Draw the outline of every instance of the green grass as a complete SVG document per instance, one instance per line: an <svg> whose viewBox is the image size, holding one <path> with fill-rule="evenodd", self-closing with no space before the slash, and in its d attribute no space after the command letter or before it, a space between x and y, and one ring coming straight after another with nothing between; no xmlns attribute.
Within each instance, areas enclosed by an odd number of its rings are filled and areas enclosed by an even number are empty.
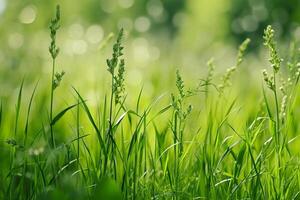
<svg viewBox="0 0 300 200"><path fill-rule="evenodd" d="M51 22L50 28L51 44L49 49L53 63L50 81L50 94L39 88L40 82L48 82L42 79L34 85L29 96L24 96L26 77L21 83L16 100L15 108L12 112L12 103L2 99L0 105L0 134L1 142L0 199L221 199L300 199L299 143L298 138L300 120L298 86L300 72L299 51L295 45L286 61L281 60L274 38L274 31L271 26L267 26L263 38L270 54L270 68L262 73L260 96L252 95L251 87L241 95L238 83L231 80L233 76L237 76L250 40L246 39L239 48L236 63L220 76L215 75L215 65L213 60L209 60L207 75L189 87L185 83L184 79L179 70L173 74L163 75L176 77L174 84L176 91L170 91L171 95L163 93L147 105L143 99L143 95L148 92L141 87L140 92L134 97L135 101L128 102L127 97L131 92L125 90L126 66L123 56L123 30L120 30L113 48L112 58L107 59L107 74L111 80L111 86L107 85L107 95L103 95L96 107L89 106L90 99L86 99L76 87L71 88L74 99L65 106L56 106L55 102L64 72L56 73L59 49L56 43L60 19L59 7L57 7L56 16ZM50 105L48 109L44 104Z"/></svg>

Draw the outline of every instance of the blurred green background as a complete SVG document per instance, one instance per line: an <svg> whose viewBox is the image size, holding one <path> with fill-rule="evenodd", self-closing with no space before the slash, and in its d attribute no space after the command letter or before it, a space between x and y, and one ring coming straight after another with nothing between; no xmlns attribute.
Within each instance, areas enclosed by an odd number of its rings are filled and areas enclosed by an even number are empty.
<svg viewBox="0 0 300 200"><path fill-rule="evenodd" d="M203 126L211 120L221 121L223 110L237 99L237 105L231 118L233 127L244 132L249 123L264 111L265 107L262 92L263 78L260 70L266 68L270 70L268 50L263 45L263 31L269 23L275 28L280 56L287 61L290 43L300 39L300 0L119 0L42 0L0 0L0 103L3 107L2 123L0 123L0 155L3 165L8 165L10 149L3 144L13 137L14 128L23 131L30 97L38 81L37 91L33 99L32 109L29 119L29 141L37 141L36 147L41 146L43 152L46 141L37 139L48 122L52 63L48 48L50 43L49 24L55 13L56 3L61 5L61 28L58 32L57 41L60 51L57 60L56 72L65 71L66 73L60 87L55 90L54 105L54 114L58 113L66 107L77 103L77 97L72 87L76 88L86 100L93 115L100 122L102 109L105 97L109 96L111 78L107 70L106 59L111 57L114 35L123 27L125 31L124 48L126 66L125 67L126 107L134 109L142 87L141 110L145 109L158 95L165 94L154 107L152 112L156 113L170 104L170 93L176 91L175 73L178 68L184 80L186 90L197 87L200 78L207 77L208 72L207 61L214 57L216 68L213 83L219 84L227 68L235 66L239 43L247 38L251 39L250 48L247 49L244 61L232 78L233 85L226 90L225 101L216 108L216 115L208 118L199 114L205 109L205 97L192 97L194 107L187 129L191 136L199 131L199 122L203 122ZM76 111L74 109L65 115L55 127L55 136L59 144L70 141L76 134ZM88 135L89 145L96 153L99 148L95 133L82 109L79 114L86 117L80 117L80 129ZM299 106L295 106L293 126L289 129L293 138L300 128L297 122L300 111ZM24 80L24 85L19 120L16 116L17 99L22 80ZM163 116L156 121L158 129L167 130L171 118ZM118 187L105 181L101 184L117 190L98 190L107 196L106 191L118 196ZM48 198L54 198L65 193L68 189L68 183L67 187L53 191ZM299 152L299 142L292 144L292 151ZM150 139L158 136L149 131ZM6 173L0 171L0 177L7 177ZM216 97L208 106L215 106ZM23 137L23 132L17 136L16 141ZM4 188L5 182L0 182L0 189ZM78 191L68 193L77 197ZM125 136L131 136L131 131L126 131ZM67 183L72 179L66 179L61 182ZM15 159L21 163L22 157ZM300 105L299 97L295 104ZM131 122L126 128L131 128ZM225 136L228 130L224 129Z"/></svg>
<svg viewBox="0 0 300 200"><path fill-rule="evenodd" d="M167 90L174 85L175 69L179 68L186 77L187 81L193 82L199 79L206 70L206 61L213 56L217 64L219 73L223 73L225 68L230 67L234 63L238 44L248 36L252 39L251 54L246 54L246 63L238 74L248 80L258 80L260 70L253 70L267 67L267 51L261 50L263 30L267 24L273 24L278 39L289 41L300 37L300 2L296 0L235 0L231 1L213 0L188 0L96 0L76 1L66 0L62 1L16 0L0 0L0 95L3 100L9 101L10 97L16 96L18 87L24 77L26 86L33 87L36 81L40 80L40 88L46 92L49 88L51 62L48 50L50 40L48 26L50 20L54 14L55 4L61 4L62 20L61 28L58 34L58 44L61 50L58 60L58 70L64 70L66 74L61 91L61 102L72 96L71 86L84 90L84 94L93 99L100 98L99 94L104 94L109 83L105 60L111 53L112 40L109 40L111 33L116 33L122 26L126 33L125 47L126 67L126 83L128 91L134 96L144 84L146 98L151 98ZM244 81L239 85L248 85L248 81ZM257 81L256 83L260 86L261 81Z"/></svg>

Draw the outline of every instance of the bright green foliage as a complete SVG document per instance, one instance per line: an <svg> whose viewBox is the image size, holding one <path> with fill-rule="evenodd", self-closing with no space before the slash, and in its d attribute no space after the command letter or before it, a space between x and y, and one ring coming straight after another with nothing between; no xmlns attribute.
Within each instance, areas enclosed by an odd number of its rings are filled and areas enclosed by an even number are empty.
<svg viewBox="0 0 300 200"><path fill-rule="evenodd" d="M55 41L60 19L59 7L57 7L56 18L51 21L50 32L51 39L50 52L53 63L50 95L39 91L36 84L31 93L30 98L24 97L23 81L18 91L15 109L7 109L13 104L1 100L0 109L1 164L0 177L0 199L128 199L286 199L296 199L300 196L298 143L299 123L299 95L300 55L296 45L292 48L286 70L281 69L281 62L276 49L273 30L269 26L265 32L265 43L269 48L273 70L273 75L268 75L267 71L263 71L263 78L269 90L262 89L261 96L252 95L248 86L247 92L238 93L238 84L230 84L231 77L243 60L250 40L245 40L239 48L235 65L227 70L223 76L221 86L216 86L215 80L219 77L212 59L207 62L207 73L198 85L184 80L182 74L177 70L173 84L176 89L169 100L162 95L148 103L143 96L142 88L134 101L134 106L125 99L125 63L123 57L123 28L119 33L113 48L112 58L107 60L107 67L111 77L110 96L104 94L96 106L91 106L91 101L74 88L74 102L62 108L57 104L54 109L54 91L59 98L57 88L60 84L65 72L55 72L55 61L59 51ZM50 110L44 108L44 101L50 101ZM229 87L238 94L226 95ZM187 85L191 85L192 90L187 90ZM22 112L25 107L28 112Z"/></svg>

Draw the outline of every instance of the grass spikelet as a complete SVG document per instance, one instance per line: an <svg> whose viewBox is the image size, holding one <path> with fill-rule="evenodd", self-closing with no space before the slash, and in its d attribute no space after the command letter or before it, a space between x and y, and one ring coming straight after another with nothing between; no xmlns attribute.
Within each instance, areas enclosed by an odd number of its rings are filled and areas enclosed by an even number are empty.
<svg viewBox="0 0 300 200"><path fill-rule="evenodd" d="M179 72L179 70L177 70L176 73L176 86L180 96L179 95L180 99L180 100L184 98L185 97L184 84L184 83L181 76Z"/></svg>
<svg viewBox="0 0 300 200"><path fill-rule="evenodd" d="M271 65L275 72L276 73L279 71L281 63L284 60L279 57L276 47L276 43L274 39L274 32L275 32L271 25L269 25L264 31L264 35L263 37L264 41L264 45L268 47L269 49L269 54L270 56L269 61L271 64Z"/></svg>
<svg viewBox="0 0 300 200"><path fill-rule="evenodd" d="M274 91L275 89L274 78L273 76L269 76L267 70L263 70L262 73L263 74L263 78L268 88Z"/></svg>
<svg viewBox="0 0 300 200"><path fill-rule="evenodd" d="M125 63L124 59L120 59L123 55L123 51L124 47L122 45L122 41L124 34L124 33L123 29L121 29L118 34L116 42L113 46L113 50L112 57L111 59L107 59L107 69L110 73L112 78L111 81L112 89L112 93L111 102L114 96L115 102L115 104L119 104L122 102L122 98L125 90L124 83ZM119 69L118 70L117 74L115 73L117 67Z"/></svg>
<svg viewBox="0 0 300 200"><path fill-rule="evenodd" d="M52 85L54 91L60 84L64 75L65 75L65 72L63 71L59 73L60 72L57 72L55 73L55 77L53 83L53 87Z"/></svg>
<svg viewBox="0 0 300 200"><path fill-rule="evenodd" d="M49 30L50 28L50 34L51 42L49 47L49 51L51 55L52 59L56 59L56 58L59 53L59 49L56 44L56 38L57 32L60 27L60 7L61 6L57 5L56 10L56 14L55 18L52 19L50 23Z"/></svg>
<svg viewBox="0 0 300 200"><path fill-rule="evenodd" d="M245 53L246 50L251 40L248 37L239 47L238 51L237 60L235 65L227 69L225 74L224 74L222 78L222 82L219 86L219 90L221 94L225 88L231 86L231 84L230 80L232 76L236 70L241 64L243 60Z"/></svg>
<svg viewBox="0 0 300 200"><path fill-rule="evenodd" d="M125 63L124 59L121 59L118 68L118 73L116 77L115 78L115 89L114 87L115 93L115 104L120 104L122 101L122 97L124 96L125 88L124 82L125 78L124 79L125 69Z"/></svg>
<svg viewBox="0 0 300 200"><path fill-rule="evenodd" d="M122 42L123 34L123 29L121 29L117 37L116 43L113 46L113 50L112 57L111 59L107 59L107 64L108 70L113 76L115 73L115 69L118 65L119 61L119 59L123 54L123 50L124 48L121 43Z"/></svg>
<svg viewBox="0 0 300 200"><path fill-rule="evenodd" d="M238 53L236 66L238 67L243 61L243 57L244 59L245 52L247 49L251 41L248 37L247 39L243 41L241 45L239 47Z"/></svg>

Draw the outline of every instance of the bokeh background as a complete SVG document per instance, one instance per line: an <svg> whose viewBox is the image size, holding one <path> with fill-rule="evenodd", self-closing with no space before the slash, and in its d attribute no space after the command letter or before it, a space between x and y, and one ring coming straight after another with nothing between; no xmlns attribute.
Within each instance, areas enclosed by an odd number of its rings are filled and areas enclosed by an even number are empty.
<svg viewBox="0 0 300 200"><path fill-rule="evenodd" d="M21 80L25 78L25 95L30 95L34 84L39 80L39 92L49 92L49 86L51 67L51 61L48 51L48 46L50 41L48 28L50 20L54 14L56 4L61 4L62 21L58 36L58 45L61 51L57 61L58 65L57 70L64 70L66 75L58 94L58 103L64 104L68 98L73 98L72 86L76 87L89 99L91 104L97 102L109 90L109 78L106 68L106 58L110 57L113 40L112 34L117 32L122 26L125 30L126 86L129 102L131 97L134 99L143 85L145 91L144 98L150 99L174 87L175 70L179 69L185 77L187 84L193 83L206 73L207 69L206 62L214 56L217 67L216 71L220 74L224 73L225 69L235 63L237 48L241 41L248 37L252 40L251 47L246 56L245 62L239 70L237 78L244 78L238 83L242 91L249 87L250 80L252 84L261 87L261 80L260 69L267 67L267 51L263 48L262 39L263 30L269 23L274 26L278 40L283 41L281 49L286 50L290 41L300 39L300 0L234 0L230 1L216 0L102 0L71 1L73 0L56 1L22 0L0 0L0 95L3 101L9 102L16 97ZM286 51L280 51L282 57L286 55Z"/></svg>
<svg viewBox="0 0 300 200"><path fill-rule="evenodd" d="M186 125L184 140L188 141L199 133L200 137L212 137L215 130L218 139L220 132L224 138L221 147L209 148L220 150L216 155L224 151L229 152L229 146L223 145L234 135L229 127L221 127L225 120L239 133L254 133L249 127L258 117L268 116L262 92L263 79L261 69L272 70L268 61L268 50L263 45L263 31L269 23L275 29L280 57L287 61L292 43L297 44L300 38L300 0L0 0L0 166L4 169L0 173L0 191L8 186L7 181L10 176L7 170L13 166L10 161L16 148L9 148L23 141L24 134L23 130L28 128L28 141L33 141L34 145L28 147L36 149L42 153L49 166L56 161L56 155L61 157L61 167L69 158L69 146L79 133L87 138L89 148L93 150L96 160L100 148L95 131L83 109L71 109L55 125L55 139L62 148L48 149L47 140L50 136L48 127L52 62L48 49L50 43L49 24L55 13L55 8L58 3L61 7L61 27L58 32L57 41L60 51L57 60L56 71L66 71L61 84L55 91L54 104L54 116L67 107L79 103L73 87L77 89L87 103L96 122L102 131L106 133L104 99L110 95L110 84L111 78L106 65L106 59L111 57L115 36L122 27L125 31L124 45L125 61L125 85L127 96L125 104L127 110L135 110L139 106L139 114L144 112L149 104L154 105L150 114L143 118L145 123L155 118L155 126L147 128L147 140L156 145L155 139L165 141L166 150L169 149L168 138L173 142L173 135L169 124L172 119L171 112L156 115L170 104L170 93L175 92L176 70L178 69L184 80L186 89L197 87L201 79L207 77L208 70L207 61L213 58L216 66L213 83L219 84L227 68L235 65L239 44L247 38L251 38L251 43L246 52L244 62L240 65L232 78L232 87L227 87L222 99L216 90L210 98L199 95L189 98L189 102L194 106ZM300 99L298 96L287 124L288 138L296 141L300 128L298 121L300 114ZM122 145L127 145L133 136L136 117L126 121L117 137L122 137ZM272 129L270 123L269 128L262 126L256 134L259 146L270 142L269 133ZM289 166L298 165L297 156L293 159L289 159L284 166L283 177L294 176L289 170L297 173L297 169ZM81 192L72 184L65 184L59 192L63 194L68 193L79 197ZM221 169L225 172L229 169L242 169L236 159L227 161ZM299 140L289 146L292 156L299 154ZM203 163L203 174L210 170L214 157L206 164L206 158ZM24 85L20 101L20 116L17 103L22 80ZM30 99L36 84L37 88L29 115ZM266 182L273 179L273 173L268 166ZM243 157L246 148L243 143L237 155ZM24 153L14 159L22 166ZM284 76L287 62L284 63L278 77ZM204 143L203 154L210 160L210 153L206 151ZM141 89L143 89L140 105L136 107ZM118 186L106 184L105 191ZM226 109L232 110L232 114L224 116ZM272 93L266 89L266 96L273 98ZM155 99L162 94L165 95L154 104ZM245 164L246 169L251 166L249 159ZM273 165L272 160L267 160L266 165ZM83 166L90 164L82 160ZM68 158L63 158L66 150ZM154 187L166 187L158 184ZM28 119L29 128L25 125ZM185 175L190 183L189 175ZM141 177L147 177L145 172ZM233 144L231 149L239 142Z"/></svg>

